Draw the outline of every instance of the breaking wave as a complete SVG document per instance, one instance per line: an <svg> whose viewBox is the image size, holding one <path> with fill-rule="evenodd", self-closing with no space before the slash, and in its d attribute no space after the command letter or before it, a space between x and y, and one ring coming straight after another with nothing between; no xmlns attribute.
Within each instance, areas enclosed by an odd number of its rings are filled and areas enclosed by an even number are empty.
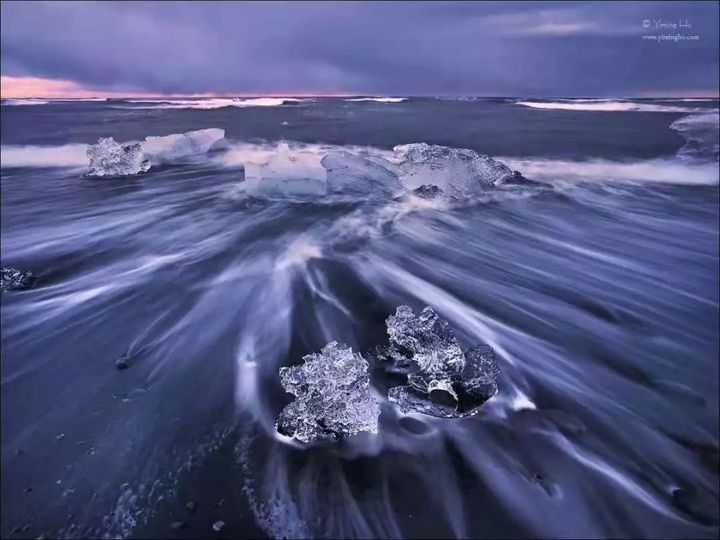
<svg viewBox="0 0 720 540"><path fill-rule="evenodd" d="M348 98L343 101L350 102L367 102L394 103L398 103L402 102L407 101L408 98L402 97L358 97L356 98Z"/></svg>
<svg viewBox="0 0 720 540"><path fill-rule="evenodd" d="M719 134L720 116L717 111L703 114L694 114L679 119L671 124L670 128L680 133L685 138L686 143L678 152L678 157L703 160L717 161L720 154Z"/></svg>
<svg viewBox="0 0 720 540"><path fill-rule="evenodd" d="M717 185L719 174L716 162L669 158L623 161L603 159L571 160L528 157L508 157L498 156L498 160L519 171L527 178L557 185L584 182L638 182L699 185ZM266 176L325 181L326 171L321 164L321 159L329 153L343 151L370 159L394 161L393 151L375 147L304 143L291 141L257 143L230 141L225 152L206 156L208 163L232 169L243 167L245 178L253 185ZM3 145L0 149L2 168L23 167L58 167L81 168L88 166L87 144L67 144L54 146L20 145ZM712 125L717 126L717 113L684 118L675 122L672 127L684 134L695 133L699 126L703 133L712 133ZM686 153L680 150L681 157Z"/></svg>
<svg viewBox="0 0 720 540"><path fill-rule="evenodd" d="M0 145L0 164L1 168L24 167L83 167L88 165L87 151L88 145L82 144L67 144L54 146L24 145Z"/></svg>
<svg viewBox="0 0 720 540"><path fill-rule="evenodd" d="M631 161L619 161L603 159L592 159L580 161L542 158L497 157L511 168L521 171L526 177L557 185L585 182L601 183L616 182L662 183L696 185L717 185L719 175L717 163L698 163L682 161L675 158L660 158Z"/></svg>
<svg viewBox="0 0 720 540"><path fill-rule="evenodd" d="M49 100L35 99L3 99L1 103L2 106L22 106L41 105L45 105L49 103Z"/></svg>
<svg viewBox="0 0 720 540"><path fill-rule="evenodd" d="M131 99L123 100L123 103L133 104L132 106L122 105L113 105L113 108L156 109L193 109L206 110L233 107L243 108L248 107L275 107L295 103L299 103L313 101L313 98L297 98L259 97L257 98L225 98L191 99L184 100L180 99Z"/></svg>
<svg viewBox="0 0 720 540"><path fill-rule="evenodd" d="M538 109L555 110L592 111L619 112L626 112L630 111L641 112L691 113L698 113L707 112L708 108L670 105L659 104L655 103L646 103L627 101L608 101L599 99L597 100L577 100L555 101L515 101L517 105Z"/></svg>

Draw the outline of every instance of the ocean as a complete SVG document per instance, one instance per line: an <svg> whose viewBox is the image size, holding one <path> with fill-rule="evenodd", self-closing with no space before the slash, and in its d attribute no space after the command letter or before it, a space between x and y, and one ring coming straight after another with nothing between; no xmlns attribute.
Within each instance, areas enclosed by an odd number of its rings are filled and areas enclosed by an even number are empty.
<svg viewBox="0 0 720 540"><path fill-rule="evenodd" d="M3 100L1 108L1 266L33 272L34 287L1 293L2 537L240 538L389 537L717 538L719 532L719 277L718 101L709 99L439 98L222 98L174 100ZM449 324L464 347L487 342L495 352L499 368L498 391L474 416L450 419L403 412L387 399L388 377L369 352L387 341L385 321L400 306L431 307ZM393 161L397 145L424 143L490 155L533 182L480 189L464 200L428 200L411 196L363 196L352 192L326 193L322 157L335 152ZM369 358L371 388L380 403L379 430L336 441L307 446L275 432L275 420L292 398L280 385L279 367L296 365L334 340ZM210 128L224 129L224 151L154 163L146 173L120 178L87 177L87 146L106 136L122 143ZM463 172L435 164L432 183L452 182Z"/></svg>

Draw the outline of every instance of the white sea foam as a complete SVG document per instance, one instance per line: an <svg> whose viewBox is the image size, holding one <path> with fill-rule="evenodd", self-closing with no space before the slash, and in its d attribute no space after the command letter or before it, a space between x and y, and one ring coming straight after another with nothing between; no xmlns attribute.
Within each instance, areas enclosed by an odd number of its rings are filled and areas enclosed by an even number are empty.
<svg viewBox="0 0 720 540"><path fill-rule="evenodd" d="M84 144L68 144L56 146L16 145L4 145L0 147L0 160L2 168L11 167L86 167L88 163L87 151L88 145Z"/></svg>
<svg viewBox="0 0 720 540"><path fill-rule="evenodd" d="M635 112L655 112L678 113L690 113L709 112L708 108L670 105L666 105L653 103L643 103L627 101L607 101L584 100L580 101L558 101L550 102L528 101L517 101L515 104L536 109L555 110L618 112L630 111Z"/></svg>
<svg viewBox="0 0 720 540"><path fill-rule="evenodd" d="M225 148L224 130L216 128L211 128L186 133L155 137L147 137L144 141L140 141L144 154L155 163L172 163L188 157L202 155L211 150ZM85 167L89 164L87 152L89 145L83 144L66 144L55 146L23 145L4 145L0 147L1 168L22 167Z"/></svg>
<svg viewBox="0 0 720 540"><path fill-rule="evenodd" d="M290 103L298 103L313 100L309 98L271 97L260 97L258 98L219 98L197 99L143 99L125 100L125 102L135 104L131 106L123 105L114 106L114 108L153 109L198 109L202 110L217 109L227 107L236 107L240 108L251 107L275 107Z"/></svg>
<svg viewBox="0 0 720 540"><path fill-rule="evenodd" d="M1 104L4 106L15 106L38 105L44 105L49 103L49 100L33 99L3 99Z"/></svg>
<svg viewBox="0 0 720 540"><path fill-rule="evenodd" d="M47 99L52 103L59 102L61 103L65 102L103 102L108 100L108 98L94 97L88 98L51 98Z"/></svg>
<svg viewBox="0 0 720 540"><path fill-rule="evenodd" d="M717 162L720 151L719 129L720 123L720 115L717 111L703 114L692 114L681 118L671 123L670 128L678 132L686 140L686 144L676 154L681 158L693 160L708 160L712 162Z"/></svg>
<svg viewBox="0 0 720 540"><path fill-rule="evenodd" d="M550 183L569 183L590 182L597 183L617 181L670 183L674 184L711 185L718 184L718 174L717 163L693 163L671 158L658 158L645 160L621 161L602 159L593 159L581 161L539 158L498 157L498 159L513 169L519 170L525 177Z"/></svg>
<svg viewBox="0 0 720 540"><path fill-rule="evenodd" d="M717 102L720 100L717 98L684 98L680 99L675 99L669 101L690 102Z"/></svg>
<svg viewBox="0 0 720 540"><path fill-rule="evenodd" d="M386 103L397 103L406 101L409 98L401 97L360 97L356 98L349 98L344 101L351 102L366 102L368 101Z"/></svg>
<svg viewBox="0 0 720 540"><path fill-rule="evenodd" d="M672 123L670 128L679 130L690 129L694 127L701 126L717 127L720 123L720 115L717 111L701 114L693 114L679 119Z"/></svg>
<svg viewBox="0 0 720 540"><path fill-rule="evenodd" d="M90 98L45 98L41 99L37 98L17 99L2 99L2 106L8 105L12 106L23 105L44 105L56 103L87 102L102 102L107 101L107 98L92 97Z"/></svg>

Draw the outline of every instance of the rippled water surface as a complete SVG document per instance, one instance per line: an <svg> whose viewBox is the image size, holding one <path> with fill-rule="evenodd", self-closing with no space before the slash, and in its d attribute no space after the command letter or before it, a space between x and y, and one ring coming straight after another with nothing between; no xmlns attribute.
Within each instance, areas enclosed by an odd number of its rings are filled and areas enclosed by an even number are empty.
<svg viewBox="0 0 720 540"><path fill-rule="evenodd" d="M421 100L356 102L328 100L160 108L158 103L99 102L2 105L2 264L34 272L36 287L2 294L2 536L123 537L718 537L718 378L718 207L717 102L640 102L640 108L527 106L510 100ZM273 421L291 398L280 386L277 371L336 339L363 353L387 340L384 320L400 305L431 306L451 325L465 348L484 340L496 350L501 372L498 393L473 417L452 420L402 414L386 398L389 381L380 366L372 367L371 382L381 402L380 433L307 448L276 435ZM421 141L489 153L541 184L495 188L461 204L411 198L257 195L240 180L258 164L278 159L280 174L315 171L322 155L339 147L386 155L394 145ZM226 154L156 167L140 177L105 180L84 177L85 145L107 135L122 141L211 127L223 128L231 147ZM125 355L129 369L117 370L115 362Z"/></svg>

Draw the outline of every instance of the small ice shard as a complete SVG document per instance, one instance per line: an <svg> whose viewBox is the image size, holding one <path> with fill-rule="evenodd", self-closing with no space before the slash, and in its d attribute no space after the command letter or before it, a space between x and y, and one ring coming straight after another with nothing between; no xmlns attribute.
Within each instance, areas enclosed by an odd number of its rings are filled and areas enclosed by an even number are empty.
<svg viewBox="0 0 720 540"><path fill-rule="evenodd" d="M35 284L35 279L32 273L28 271L24 272L20 270L10 267L2 267L1 270L2 274L0 282L0 290L4 291L15 290L25 290L31 288Z"/></svg>
<svg viewBox="0 0 720 540"><path fill-rule="evenodd" d="M207 154L212 151L227 149L229 145L225 139L225 133L223 129L215 128L210 128L190 132L157 137L153 136L148 137L141 143L143 152L155 163L166 163L190 157Z"/></svg>
<svg viewBox="0 0 720 540"><path fill-rule="evenodd" d="M512 181L517 182L521 175L500 162L486 155L479 154L472 150L420 143L414 143L394 147L395 158L401 171L400 180L411 188L427 184L434 184L445 190L454 191L467 195Z"/></svg>
<svg viewBox="0 0 720 540"><path fill-rule="evenodd" d="M150 170L150 163L144 156L143 151L139 143L117 143L113 137L99 139L97 144L88 146L87 155L89 162L88 176L105 177L111 177L135 175Z"/></svg>
<svg viewBox="0 0 720 540"><path fill-rule="evenodd" d="M497 379L499 372L492 348L484 343L464 353L447 322L439 318L432 308L426 307L417 317L409 306L401 306L386 321L390 344L380 354L380 359L393 362L393 370L407 373L407 385L391 388L388 395L390 401L398 404L403 412L415 411L434 416L447 418L469 416L477 413L480 406L497 392Z"/></svg>
<svg viewBox="0 0 720 540"><path fill-rule="evenodd" d="M283 435L291 436L304 443L308 443L326 439L338 439L366 431L376 433L378 429L379 403L372 395L369 380L367 361L347 347L331 342L318 353L306 355L302 365L281 368L279 372L282 386L287 392L296 396L296 400L285 407L276 422L276 429Z"/></svg>
<svg viewBox="0 0 720 540"><path fill-rule="evenodd" d="M322 158L321 165L327 170L327 188L329 192L342 193L368 194L377 193L394 194L404 189L402 185L395 174L383 166L366 158L342 151L328 153Z"/></svg>

